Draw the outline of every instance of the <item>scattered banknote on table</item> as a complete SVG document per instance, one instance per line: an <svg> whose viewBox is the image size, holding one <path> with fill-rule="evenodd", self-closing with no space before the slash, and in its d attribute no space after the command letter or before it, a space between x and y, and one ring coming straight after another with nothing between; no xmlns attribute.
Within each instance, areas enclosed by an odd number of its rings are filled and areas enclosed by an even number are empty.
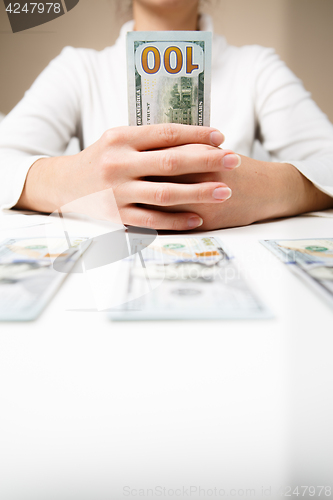
<svg viewBox="0 0 333 500"><path fill-rule="evenodd" d="M129 108L129 125L144 125L166 123L177 123L191 125L210 126L211 61L212 34L208 32L193 31L151 32L134 32L127 33L128 94Z"/></svg>
<svg viewBox="0 0 333 500"><path fill-rule="evenodd" d="M109 313L112 320L129 320L218 319L246 319L271 317L270 312L243 279L233 260L217 237L199 237L171 236L169 237L159 237L150 245L143 250L125 260L126 266L126 276L123 267L121 280L126 280L126 285L123 290L123 304Z"/></svg>
<svg viewBox="0 0 333 500"><path fill-rule="evenodd" d="M35 237L33 238L10 238L0 243L0 321L27 321L35 319L41 312L63 280L81 255L88 238L77 238L72 240L72 247L68 248L66 237L55 238ZM58 272L53 269L53 260L63 258L63 272Z"/></svg>
<svg viewBox="0 0 333 500"><path fill-rule="evenodd" d="M308 282L315 290L329 302L333 308L333 238L328 238L324 239L315 239L275 240L264 240L260 242L270 250L284 263L290 265L290 269L292 270L302 278Z"/></svg>

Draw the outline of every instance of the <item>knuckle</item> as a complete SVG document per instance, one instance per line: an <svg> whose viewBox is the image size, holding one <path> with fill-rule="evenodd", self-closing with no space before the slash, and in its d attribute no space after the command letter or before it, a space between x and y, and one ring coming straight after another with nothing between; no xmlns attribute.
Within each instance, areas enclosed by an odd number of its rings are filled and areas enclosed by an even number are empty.
<svg viewBox="0 0 333 500"><path fill-rule="evenodd" d="M207 129L204 127L198 127L197 134L198 142L204 144L210 145L211 144L210 137L211 131L209 128Z"/></svg>
<svg viewBox="0 0 333 500"><path fill-rule="evenodd" d="M211 138L210 140L211 129L206 127L199 126L195 126L195 142L201 145L211 147ZM194 131L194 126L193 129Z"/></svg>
<svg viewBox="0 0 333 500"><path fill-rule="evenodd" d="M120 127L115 128L109 129L104 132L103 137L106 142L109 145L113 145L123 141L123 132Z"/></svg>
<svg viewBox="0 0 333 500"><path fill-rule="evenodd" d="M221 168L223 160L224 154L222 149L217 148L213 153L214 159L216 170L218 170Z"/></svg>
<svg viewBox="0 0 333 500"><path fill-rule="evenodd" d="M155 216L151 214L143 216L142 221L142 227L156 229L157 223Z"/></svg>
<svg viewBox="0 0 333 500"><path fill-rule="evenodd" d="M214 171L221 166L221 156L219 153L218 155L216 151L208 151L206 155L206 165L207 171Z"/></svg>
<svg viewBox="0 0 333 500"><path fill-rule="evenodd" d="M200 204L200 202L204 202L206 198L206 188L203 186L199 186L197 192L197 200Z"/></svg>
<svg viewBox="0 0 333 500"><path fill-rule="evenodd" d="M170 201L171 194L170 193L170 189L167 187L162 185L157 187L155 192L154 195L154 202L158 205L168 205Z"/></svg>
<svg viewBox="0 0 333 500"><path fill-rule="evenodd" d="M178 164L178 158L175 152L171 151L166 151L162 154L161 159L161 169L163 174L174 175L175 175L177 170Z"/></svg>
<svg viewBox="0 0 333 500"><path fill-rule="evenodd" d="M162 135L166 145L171 145L175 143L179 136L179 132L177 127L173 124L164 124L161 128L161 135Z"/></svg>
<svg viewBox="0 0 333 500"><path fill-rule="evenodd" d="M185 229L185 222L181 219L175 216L171 218L170 223L170 230L175 231L180 231L184 229Z"/></svg>
<svg viewBox="0 0 333 500"><path fill-rule="evenodd" d="M103 133L102 138L107 144L111 142L113 137L114 130L112 129L108 129Z"/></svg>

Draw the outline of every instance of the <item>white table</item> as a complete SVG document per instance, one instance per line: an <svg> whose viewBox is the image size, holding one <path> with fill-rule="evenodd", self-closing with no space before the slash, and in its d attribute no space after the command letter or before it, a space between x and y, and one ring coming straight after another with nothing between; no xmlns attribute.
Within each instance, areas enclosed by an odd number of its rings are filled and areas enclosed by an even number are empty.
<svg viewBox="0 0 333 500"><path fill-rule="evenodd" d="M72 298L83 292L77 275L70 275L40 318L31 324L0 323L0 498L4 500L93 500L132 498L127 492L139 495L138 489L193 487L225 489L225 498L263 498L262 487L266 488L267 498L278 498L276 490L284 485L328 486L333 480L332 397L333 369L333 311L268 251L258 243L258 239L333 237L333 219L303 216L217 232L232 249L246 277L275 315L275 319L258 321L155 322L113 323L102 313L66 311ZM192 495L167 498L209 498L209 491L196 496L193 488Z"/></svg>

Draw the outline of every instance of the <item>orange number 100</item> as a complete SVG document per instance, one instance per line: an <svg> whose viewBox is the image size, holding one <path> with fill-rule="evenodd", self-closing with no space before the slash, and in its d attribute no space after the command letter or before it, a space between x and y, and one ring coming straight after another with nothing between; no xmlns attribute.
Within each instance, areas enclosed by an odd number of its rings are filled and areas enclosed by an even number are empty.
<svg viewBox="0 0 333 500"><path fill-rule="evenodd" d="M178 47L172 46L166 49L164 53L164 66L166 71L171 74L176 74L180 72L183 66L183 55L181 50ZM161 55L159 50L156 47L150 46L144 49L142 53L142 66L145 72L149 74L154 74L158 72L160 68L161 64ZM193 47L188 46L190 47L186 47L186 73L191 74L193 70L199 69L199 65L193 63ZM148 56L151 51L154 57L154 63L153 67L149 67L148 62ZM170 59L173 52L176 57L176 66L172 68Z"/></svg>

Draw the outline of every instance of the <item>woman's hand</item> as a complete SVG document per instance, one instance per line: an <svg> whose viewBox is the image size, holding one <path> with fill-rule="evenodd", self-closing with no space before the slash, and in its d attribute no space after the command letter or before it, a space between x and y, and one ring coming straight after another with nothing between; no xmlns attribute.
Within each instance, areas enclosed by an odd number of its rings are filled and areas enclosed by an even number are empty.
<svg viewBox="0 0 333 500"><path fill-rule="evenodd" d="M199 230L209 230L247 225L257 221L296 215L315 210L321 210L333 207L333 198L320 191L293 166L286 163L264 162L241 156L241 167L229 171L225 170L213 173L189 175L173 178L174 182L194 183L199 182L220 182L230 186L233 196L221 205L204 203L199 205L186 204L170 209L177 211L181 210L190 211L195 207L196 213L204 220ZM231 161L234 155L227 155L227 161Z"/></svg>
<svg viewBox="0 0 333 500"><path fill-rule="evenodd" d="M16 207L46 212L52 212L74 200L90 194L112 189L123 224L159 229L186 230L198 227L202 224L202 218L197 213L196 207L218 206L232 195L230 190L221 177L222 172L228 171L239 163L240 158L217 147L223 142L224 138L220 132L211 128L169 124L137 127L122 127L108 130L98 141L78 154L72 156L40 159L31 168L28 174L24 190ZM210 180L187 184L168 182L171 177L189 175L211 175ZM191 206L189 211L180 210L176 213L167 213L164 209L171 206ZM150 176L164 176L164 182L150 182L145 179ZM153 205L153 209L142 206ZM104 213L104 218L108 218L108 213Z"/></svg>

